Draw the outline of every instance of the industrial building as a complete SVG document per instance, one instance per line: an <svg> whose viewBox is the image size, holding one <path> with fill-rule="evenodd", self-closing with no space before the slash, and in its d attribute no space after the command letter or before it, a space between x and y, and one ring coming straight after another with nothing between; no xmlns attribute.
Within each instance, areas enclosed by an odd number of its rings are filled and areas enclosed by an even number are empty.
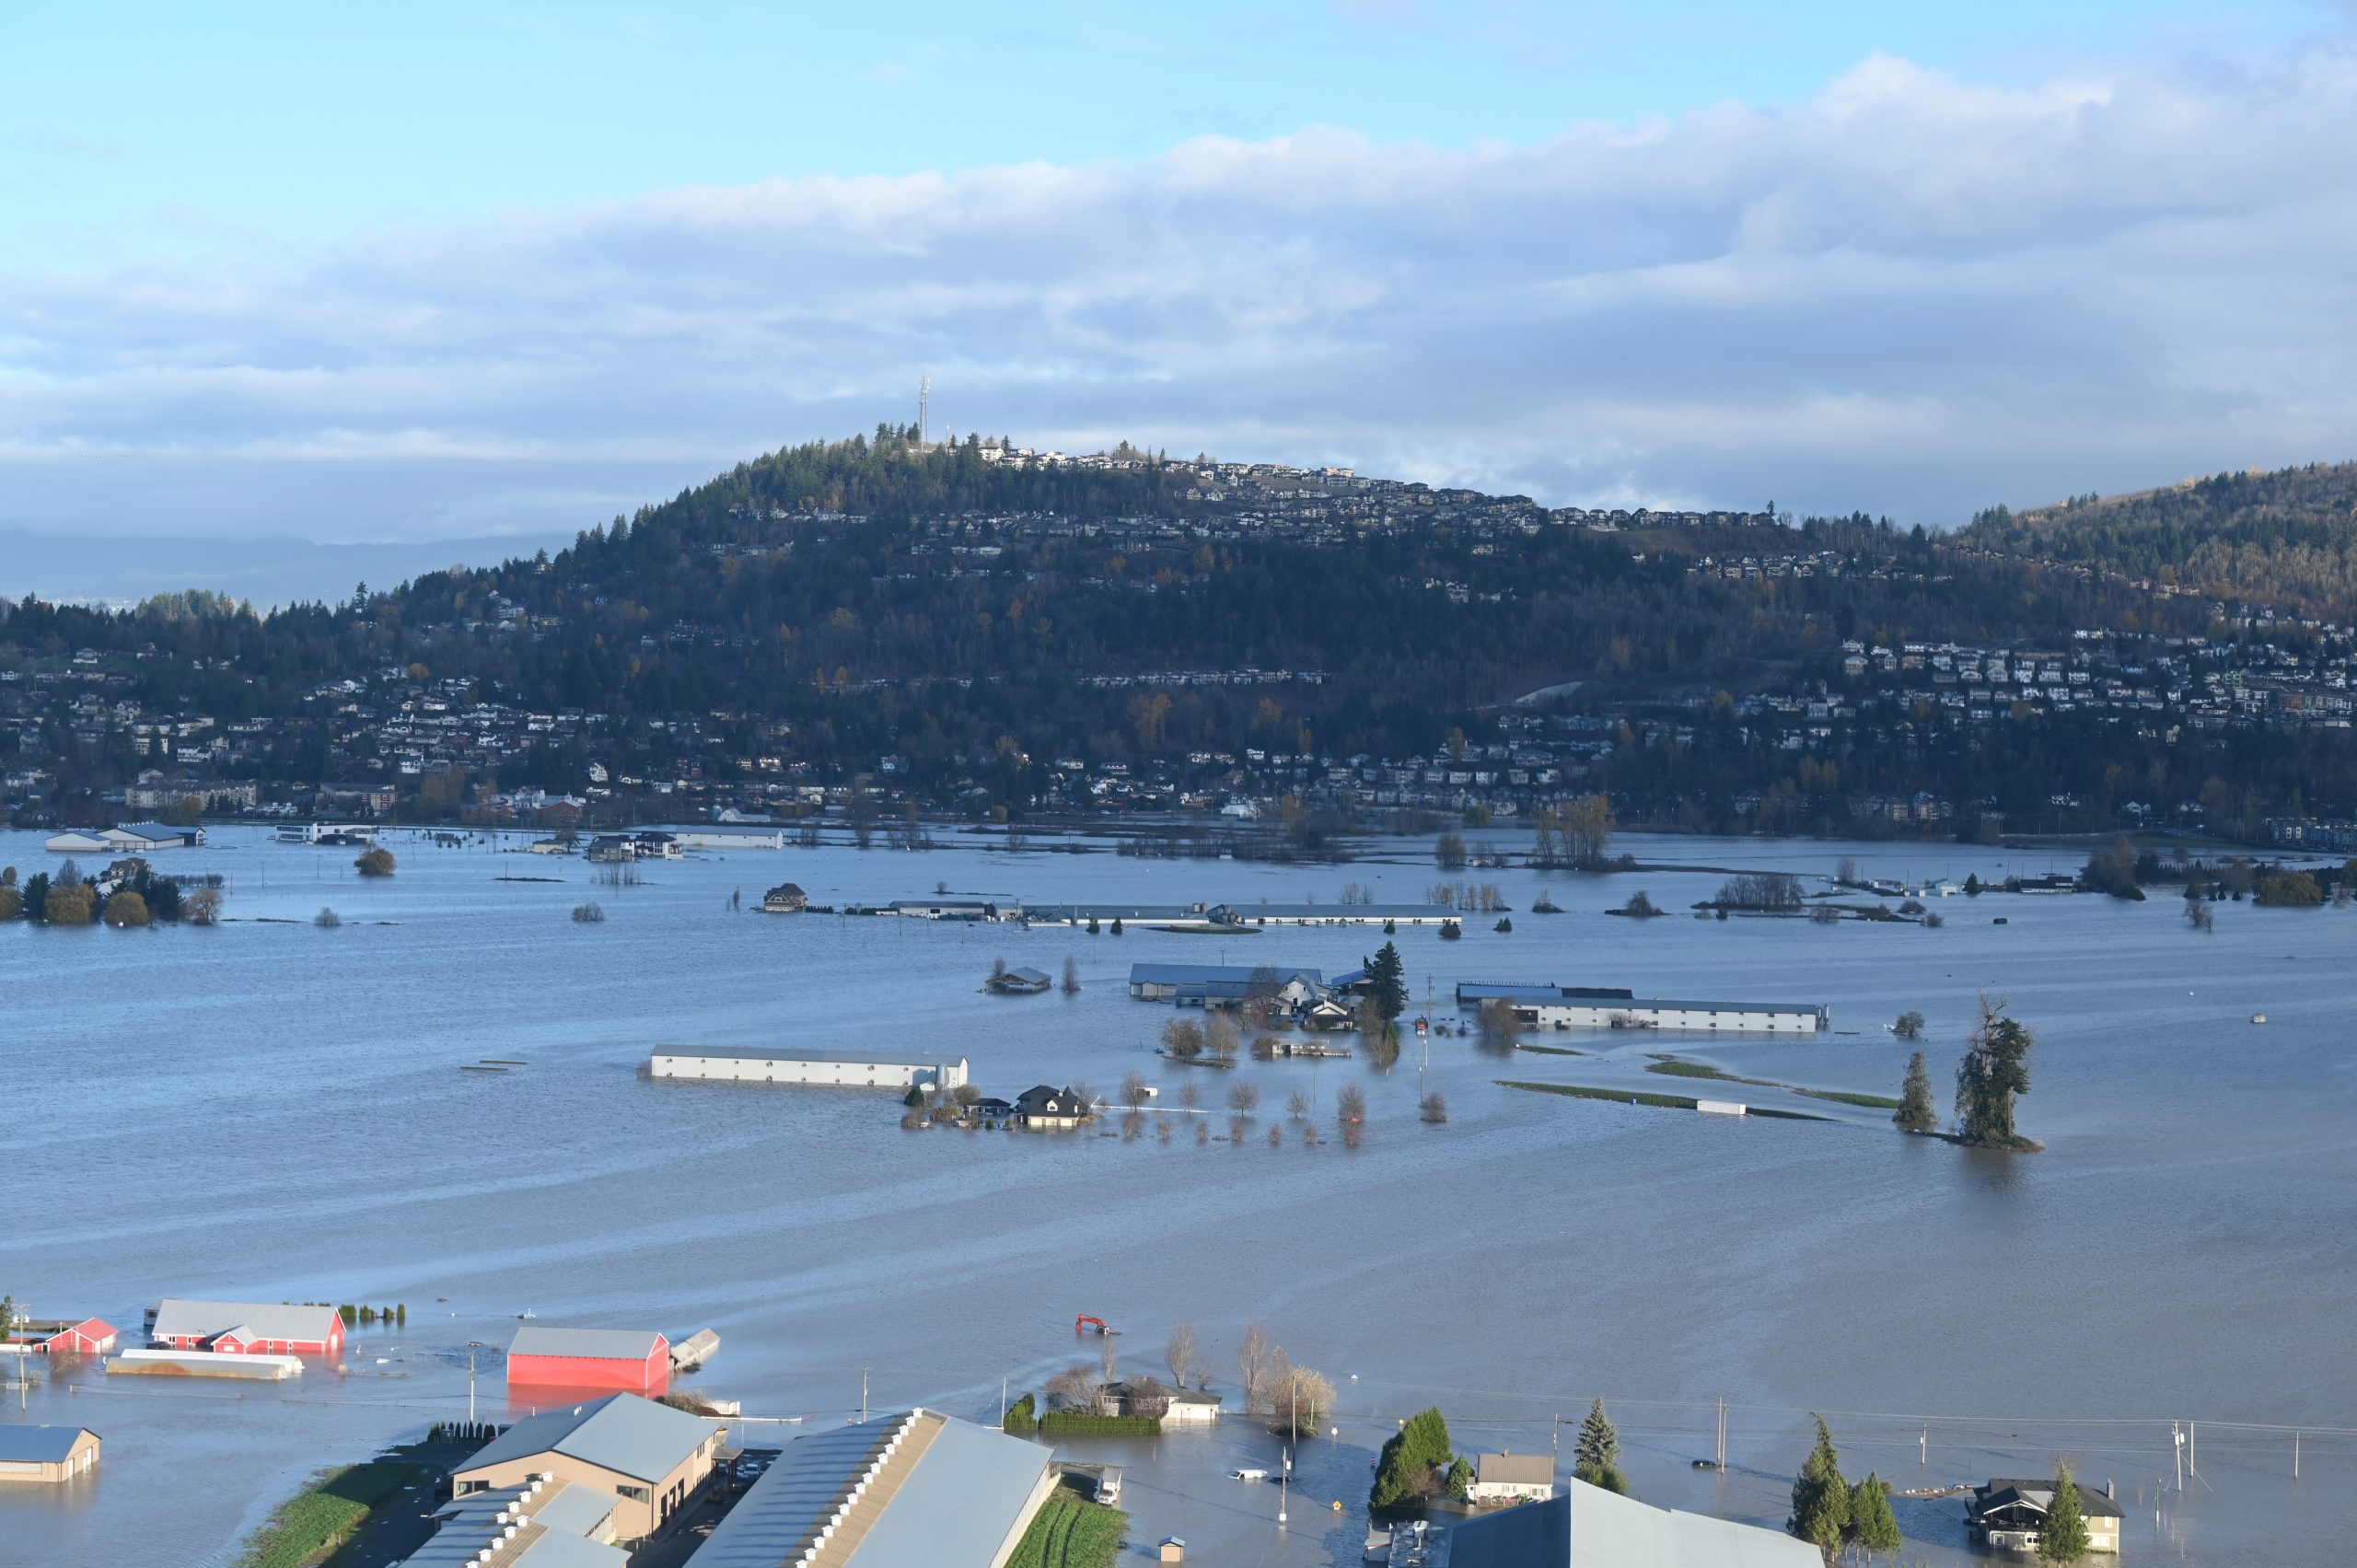
<svg viewBox="0 0 2357 1568"><path fill-rule="evenodd" d="M969 1060L898 1058L874 1054L790 1051L769 1048L703 1046L662 1047L650 1057L649 1074L656 1078L835 1086L955 1088L969 1082Z"/></svg>
<svg viewBox="0 0 2357 1568"><path fill-rule="evenodd" d="M1572 1479L1554 1497L1464 1519L1446 1533L1448 1568L1823 1568L1824 1559L1816 1547L1782 1532L1682 1511L1658 1508Z"/></svg>
<svg viewBox="0 0 2357 1568"><path fill-rule="evenodd" d="M689 1562L689 1568L1003 1568L1057 1482L1050 1449L927 1410L917 1409L869 1422L815 1432L792 1443L721 1522Z"/></svg>
<svg viewBox="0 0 2357 1568"><path fill-rule="evenodd" d="M435 1510L436 1534L401 1562L408 1568L480 1568L488 1556L505 1568L624 1568L630 1554L613 1543L621 1499L613 1492L563 1480L549 1472L515 1486L487 1489L454 1498Z"/></svg>
<svg viewBox="0 0 2357 1568"><path fill-rule="evenodd" d="M176 828L150 821L97 830L69 830L48 837L43 846L51 853L75 854L98 853L144 854L158 850L202 845L205 839L203 828Z"/></svg>
<svg viewBox="0 0 2357 1568"><path fill-rule="evenodd" d="M624 1546L646 1539L695 1502L710 1481L726 1427L629 1393L618 1393L530 1417L510 1427L451 1474L455 1500L528 1484L536 1479L565 1481L617 1498L610 1539Z"/></svg>
<svg viewBox="0 0 2357 1568"><path fill-rule="evenodd" d="M667 1391L670 1369L670 1346L665 1335L653 1331L528 1326L517 1330L507 1354L506 1374L510 1388L521 1385L584 1389L615 1389L656 1397Z"/></svg>
<svg viewBox="0 0 2357 1568"><path fill-rule="evenodd" d="M1638 998L1628 989L1572 987L1522 982L1463 982L1457 987L1457 1000L1461 1009L1476 1010L1486 1001L1504 1000L1513 1006L1516 1019L1527 1026L1547 1028L1643 1028L1705 1032L1794 1034L1821 1032L1830 1028L1829 1008L1814 1004L1699 1001Z"/></svg>
<svg viewBox="0 0 2357 1568"><path fill-rule="evenodd" d="M160 1348L227 1353L248 1353L333 1355L341 1353L344 1338L344 1324L335 1307L322 1305L243 1303L167 1298L150 1314L150 1342Z"/></svg>
<svg viewBox="0 0 2357 1568"><path fill-rule="evenodd" d="M0 1482L61 1483L91 1470L99 1460L101 1444L98 1436L87 1429L76 1426L0 1424Z"/></svg>
<svg viewBox="0 0 2357 1568"><path fill-rule="evenodd" d="M1298 1007L1325 995L1329 989L1319 970L1283 966L1235 966L1144 962L1132 964L1128 989L1132 999L1174 1002L1181 1005L1206 1005L1248 1000L1257 987L1263 987L1271 1000L1287 1008Z"/></svg>

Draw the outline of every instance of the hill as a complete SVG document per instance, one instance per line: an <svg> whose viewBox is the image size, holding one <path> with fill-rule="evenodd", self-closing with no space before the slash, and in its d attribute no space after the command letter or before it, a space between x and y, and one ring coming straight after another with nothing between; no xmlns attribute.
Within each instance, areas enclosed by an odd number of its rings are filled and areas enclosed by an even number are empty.
<svg viewBox="0 0 2357 1568"><path fill-rule="evenodd" d="M2017 514L2001 506L1978 516L1961 536L1968 543L2003 552L2107 569L2151 582L2196 589L2255 603L2295 608L2347 624L2357 620L2357 463L2314 464L2270 472L2224 473L2161 489L2108 497L2087 496Z"/></svg>

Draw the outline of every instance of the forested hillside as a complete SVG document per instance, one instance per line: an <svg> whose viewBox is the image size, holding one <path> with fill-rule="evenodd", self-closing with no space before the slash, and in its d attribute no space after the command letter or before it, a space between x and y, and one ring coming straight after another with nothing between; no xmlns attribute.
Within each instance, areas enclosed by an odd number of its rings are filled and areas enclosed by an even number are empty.
<svg viewBox="0 0 2357 1568"><path fill-rule="evenodd" d="M1986 549L2106 568L2146 579L2268 604L2295 607L2347 623L2357 617L2357 463L2312 464L2269 473L2225 473L2172 487L2110 497L2076 497L2061 505L2015 514L2002 505L1977 517L1963 538Z"/></svg>

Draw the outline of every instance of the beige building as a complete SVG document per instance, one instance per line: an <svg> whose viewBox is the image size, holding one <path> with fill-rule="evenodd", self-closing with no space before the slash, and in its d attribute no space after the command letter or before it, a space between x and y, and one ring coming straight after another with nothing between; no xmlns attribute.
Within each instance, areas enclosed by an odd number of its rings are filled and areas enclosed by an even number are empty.
<svg viewBox="0 0 2357 1568"><path fill-rule="evenodd" d="M713 1475L714 1459L726 1435L726 1426L625 1392L533 1416L514 1425L452 1473L454 1497L530 1484L536 1479L548 1477L619 1498L612 1523L612 1539L626 1544L656 1535L699 1497Z"/></svg>
<svg viewBox="0 0 2357 1568"><path fill-rule="evenodd" d="M81 1427L0 1425L0 1481L57 1484L92 1470L100 1457L100 1439L87 1429Z"/></svg>

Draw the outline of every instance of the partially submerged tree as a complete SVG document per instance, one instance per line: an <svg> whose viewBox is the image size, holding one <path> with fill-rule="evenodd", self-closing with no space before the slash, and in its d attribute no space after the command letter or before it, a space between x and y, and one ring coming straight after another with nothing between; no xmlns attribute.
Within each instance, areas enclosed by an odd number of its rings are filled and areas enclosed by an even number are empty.
<svg viewBox="0 0 2357 1568"><path fill-rule="evenodd" d="M1487 1049L1511 1051L1520 1041L1522 1025L1513 1002L1504 997L1492 997L1480 1004L1477 1018L1480 1042Z"/></svg>
<svg viewBox="0 0 2357 1568"><path fill-rule="evenodd" d="M1903 1086L1900 1106L1894 1115L1894 1122L1903 1131L1925 1134L1937 1130L1937 1115L1924 1052L1918 1051L1911 1055Z"/></svg>
<svg viewBox="0 0 2357 1568"><path fill-rule="evenodd" d="M1271 1368L1271 1347L1265 1329L1257 1321L1247 1326L1237 1352L1238 1367L1244 1402L1248 1413L1260 1408L1262 1399L1268 1390Z"/></svg>
<svg viewBox="0 0 2357 1568"><path fill-rule="evenodd" d="M2018 1134L2014 1119L2017 1097L2029 1091L2030 1082L2026 1061L2036 1040L2023 1025L2004 1015L2004 1002L1980 999L1980 1015L1957 1071L1956 1109L1959 1138L1968 1144L2002 1149L2035 1150L2038 1145Z"/></svg>
<svg viewBox="0 0 2357 1568"><path fill-rule="evenodd" d="M381 877L392 876L396 868L395 858L389 851L380 846L372 846L356 858L354 865L362 876Z"/></svg>
<svg viewBox="0 0 2357 1568"><path fill-rule="evenodd" d="M2043 1562L2061 1564L2075 1563L2094 1550L2080 1493L2067 1463L2058 1466L2053 1499L2039 1533L2038 1555Z"/></svg>
<svg viewBox="0 0 2357 1568"><path fill-rule="evenodd" d="M1191 1321L1182 1320L1173 1325L1166 1347L1166 1365L1177 1388L1186 1389L1196 1369L1198 1350L1196 1331Z"/></svg>
<svg viewBox="0 0 2357 1568"><path fill-rule="evenodd" d="M1892 1031L1897 1038L1905 1040L1913 1040L1922 1038L1926 1026L1926 1019L1920 1011L1910 1010L1901 1014L1892 1027Z"/></svg>
<svg viewBox="0 0 2357 1568"><path fill-rule="evenodd" d="M1446 1472L1456 1456L1443 1413L1434 1406L1408 1418L1381 1447L1368 1500L1372 1512L1393 1512L1419 1506L1439 1494L1445 1488Z"/></svg>
<svg viewBox="0 0 2357 1568"><path fill-rule="evenodd" d="M1063 994L1070 995L1078 993L1082 989L1075 958L1069 955L1063 959L1061 988Z"/></svg>

